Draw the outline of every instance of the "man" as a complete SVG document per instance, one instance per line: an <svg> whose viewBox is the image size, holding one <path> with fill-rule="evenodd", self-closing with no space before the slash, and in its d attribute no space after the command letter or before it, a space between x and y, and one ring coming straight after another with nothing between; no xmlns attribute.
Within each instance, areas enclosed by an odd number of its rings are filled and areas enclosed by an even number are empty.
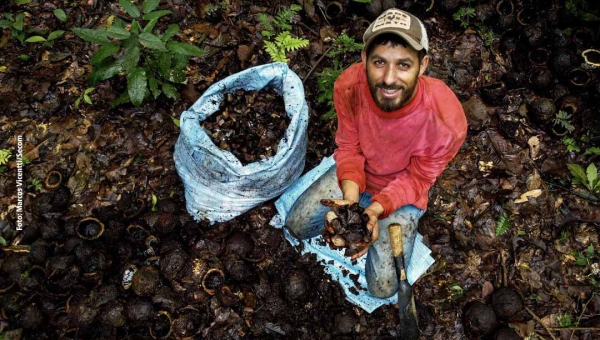
<svg viewBox="0 0 600 340"><path fill-rule="evenodd" d="M458 152L466 137L467 123L462 107L452 90L441 81L423 75L429 63L427 34L424 26L420 20L407 12L396 9L389 9L381 14L363 34L364 48L361 54L361 62L351 66L342 73L334 85L334 102L338 118L336 137L337 148L334 152L335 165L316 181L298 198L288 215L286 226L297 237L303 239L318 235L323 227L323 217L329 208L319 205L322 198L337 199L338 204L360 203L369 217L368 228L372 233L371 246L353 257L353 260L367 253L365 271L369 292L383 299L391 296L398 290L393 257L389 240L388 225L395 221L403 226L405 261L409 263L419 218L423 215L428 203L428 191L445 167Z"/></svg>

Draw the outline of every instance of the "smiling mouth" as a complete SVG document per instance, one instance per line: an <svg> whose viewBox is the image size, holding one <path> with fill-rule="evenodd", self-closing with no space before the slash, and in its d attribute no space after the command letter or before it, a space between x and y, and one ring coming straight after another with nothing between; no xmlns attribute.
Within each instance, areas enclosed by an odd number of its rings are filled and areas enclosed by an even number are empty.
<svg viewBox="0 0 600 340"><path fill-rule="evenodd" d="M379 88L381 95L385 98L391 98L389 99L396 98L402 91L402 89L401 88L395 89L387 89L379 87L381 88Z"/></svg>

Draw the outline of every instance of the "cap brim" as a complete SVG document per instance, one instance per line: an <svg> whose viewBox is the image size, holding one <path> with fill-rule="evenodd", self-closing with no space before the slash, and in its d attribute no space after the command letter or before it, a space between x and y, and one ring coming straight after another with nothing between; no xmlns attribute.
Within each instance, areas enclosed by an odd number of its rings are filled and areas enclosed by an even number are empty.
<svg viewBox="0 0 600 340"><path fill-rule="evenodd" d="M377 36L388 33L397 35L401 37L413 48L417 51L423 50L423 46L417 42L412 38L410 36L403 32L385 31L374 34L369 40L369 43L364 45L364 50L367 51L370 45Z"/></svg>

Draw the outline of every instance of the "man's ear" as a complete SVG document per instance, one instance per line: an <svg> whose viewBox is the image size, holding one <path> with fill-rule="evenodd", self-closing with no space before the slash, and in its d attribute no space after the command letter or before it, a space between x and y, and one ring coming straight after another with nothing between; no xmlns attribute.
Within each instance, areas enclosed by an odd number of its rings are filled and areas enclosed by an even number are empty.
<svg viewBox="0 0 600 340"><path fill-rule="evenodd" d="M361 57L363 64L366 64L367 60L366 50L365 52L364 48L361 53Z"/></svg>
<svg viewBox="0 0 600 340"><path fill-rule="evenodd" d="M422 60L421 62L419 76L423 75L427 68L430 59L428 55L425 55Z"/></svg>

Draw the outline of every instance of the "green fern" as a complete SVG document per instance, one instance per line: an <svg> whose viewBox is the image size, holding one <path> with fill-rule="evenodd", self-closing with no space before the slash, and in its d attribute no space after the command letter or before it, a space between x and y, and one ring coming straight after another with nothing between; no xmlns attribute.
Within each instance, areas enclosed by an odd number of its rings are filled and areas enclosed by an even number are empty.
<svg viewBox="0 0 600 340"><path fill-rule="evenodd" d="M10 150L6 149L1 149L0 152L0 165L3 165L8 163L8 159L11 157L11 153Z"/></svg>
<svg viewBox="0 0 600 340"><path fill-rule="evenodd" d="M288 31L284 31L277 36L275 40L278 46L283 49L287 52L291 51L308 46L309 41L306 39L292 37Z"/></svg>
<svg viewBox="0 0 600 340"><path fill-rule="evenodd" d="M356 52L360 52L363 48L364 45L356 42L353 38L345 34L341 34L333 43L333 47L327 54L328 57L335 57L342 54Z"/></svg>
<svg viewBox="0 0 600 340"><path fill-rule="evenodd" d="M318 74L318 80L319 94L317 99L320 103L324 103L329 107L329 111L322 115L320 119L327 120L336 119L336 112L334 107L333 96L333 92L334 84L337 79L343 70L338 59L333 60L334 68L324 68L322 72Z"/></svg>
<svg viewBox="0 0 600 340"><path fill-rule="evenodd" d="M265 41L265 49L274 61L279 62L287 62L286 52L288 52L302 48L308 46L309 41L306 39L296 38L291 36L290 32L284 31L277 36L273 42L269 41Z"/></svg>
<svg viewBox="0 0 600 340"><path fill-rule="evenodd" d="M508 212L503 212L503 213L498 219L496 222L496 236L501 236L507 233L511 226L511 220L507 213Z"/></svg>
<svg viewBox="0 0 600 340"><path fill-rule="evenodd" d="M559 110L555 117L554 122L554 124L562 127L568 131L569 132L573 132L575 128L571 123L570 118L571 120L571 115L564 111L560 110Z"/></svg>
<svg viewBox="0 0 600 340"><path fill-rule="evenodd" d="M263 28L263 30L261 30L261 33L264 37L269 38L273 37L275 34L275 29L270 18L267 14L263 13L260 13L258 18Z"/></svg>
<svg viewBox="0 0 600 340"><path fill-rule="evenodd" d="M277 44L269 41L265 41L265 48L266 52L270 55L273 61L278 62L287 62L287 58L285 54L285 50L280 48Z"/></svg>
<svg viewBox="0 0 600 340"><path fill-rule="evenodd" d="M581 151L581 149L577 143L577 141L573 138L566 136L565 135L562 139L563 144L566 146L568 151L571 152L577 152L577 153Z"/></svg>
<svg viewBox="0 0 600 340"><path fill-rule="evenodd" d="M301 6L296 4L292 4L289 8L283 10L275 16L273 20L275 25L282 30L291 30L291 25L293 18L302 8Z"/></svg>

